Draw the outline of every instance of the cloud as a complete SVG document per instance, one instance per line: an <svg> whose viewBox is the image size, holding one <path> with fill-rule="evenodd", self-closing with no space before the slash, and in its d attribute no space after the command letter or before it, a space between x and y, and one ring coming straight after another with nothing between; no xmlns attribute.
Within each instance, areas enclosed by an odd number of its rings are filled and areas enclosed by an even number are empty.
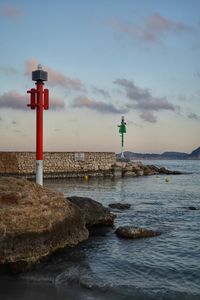
<svg viewBox="0 0 200 300"><path fill-rule="evenodd" d="M153 111L166 110L170 110L174 111L175 110L175 106L171 103L167 101L165 97L154 97L151 93L149 89L136 86L134 82L126 79L115 79L114 83L124 88L126 92L127 97L132 101L135 103L126 105L131 108L132 107L139 110L148 110Z"/></svg>
<svg viewBox="0 0 200 300"><path fill-rule="evenodd" d="M151 112L149 111L145 111L141 113L140 116L144 121L152 123L155 123L157 120L156 116Z"/></svg>
<svg viewBox="0 0 200 300"><path fill-rule="evenodd" d="M80 96L76 98L75 98L72 106L74 107L81 108L87 108L91 110L98 111L96 112L104 113L119 114L128 112L129 111L125 108L118 108L116 107L112 104L99 101L92 100L88 98L85 96Z"/></svg>
<svg viewBox="0 0 200 300"><path fill-rule="evenodd" d="M132 81L125 79L116 79L113 83L121 87L125 90L126 95L130 102L126 105L127 109L134 109L140 111L140 117L144 120L148 122L155 123L157 119L153 112L156 112L164 110L175 111L177 108L164 97L157 97L153 96L150 90L146 88L142 88L138 86Z"/></svg>
<svg viewBox="0 0 200 300"><path fill-rule="evenodd" d="M153 96L150 98L149 98L138 101L136 105L134 106L136 109L149 110L157 111L162 110L170 110L174 111L175 110L175 106L167 101L165 98L153 98Z"/></svg>
<svg viewBox="0 0 200 300"><path fill-rule="evenodd" d="M195 113L191 113L186 116L190 119L196 120L200 120L200 116Z"/></svg>
<svg viewBox="0 0 200 300"><path fill-rule="evenodd" d="M0 108L5 108L22 109L26 109L26 107L27 97L25 96L20 95L17 91L13 90L12 90L8 92L3 94L4 95L0 95Z"/></svg>
<svg viewBox="0 0 200 300"><path fill-rule="evenodd" d="M100 89L94 86L93 85L92 90L94 94L99 94L107 98L111 96L110 95L109 92L103 89Z"/></svg>
<svg viewBox="0 0 200 300"><path fill-rule="evenodd" d="M44 70L48 72L48 85L51 86L58 86L64 88L68 90L72 90L79 91L84 89L82 82L78 79L73 79L69 77L68 77L62 73L47 66L44 66ZM32 71L36 70L39 63L36 59L30 59L25 62L25 75L31 77Z"/></svg>
<svg viewBox="0 0 200 300"><path fill-rule="evenodd" d="M154 35L162 33L161 34L168 31L179 32L190 32L194 31L193 27L190 26L186 24L180 22L176 22L165 17L160 15L159 13L153 13L149 18L146 24L146 30L150 30Z"/></svg>
<svg viewBox="0 0 200 300"><path fill-rule="evenodd" d="M168 33L176 34L183 33L189 33L194 31L194 28L184 23L174 21L167 18L163 16L158 13L155 13L148 17L148 18L145 23L141 26L132 24L127 22L123 22L118 20L113 19L109 21L110 26L119 32L126 34L132 37L147 43L156 43L160 41L160 39Z"/></svg>
<svg viewBox="0 0 200 300"><path fill-rule="evenodd" d="M3 94L4 95L0 95L0 108L10 108L14 109L27 110L27 104L28 104L30 100L28 95L24 95L24 96L20 94L16 91L14 90L12 90L8 92ZM64 101L58 98L52 97L50 95L50 109L64 108Z"/></svg>
<svg viewBox="0 0 200 300"><path fill-rule="evenodd" d="M10 19L18 19L23 15L23 11L17 7L12 5L3 5L0 7L0 11L1 15Z"/></svg>
<svg viewBox="0 0 200 300"><path fill-rule="evenodd" d="M65 104L63 100L59 98L55 97L51 97L51 95L48 97L50 98L49 101L49 109L60 109L65 107Z"/></svg>
<svg viewBox="0 0 200 300"><path fill-rule="evenodd" d="M197 72L194 72L194 77L200 78L200 72L199 71L195 71Z"/></svg>

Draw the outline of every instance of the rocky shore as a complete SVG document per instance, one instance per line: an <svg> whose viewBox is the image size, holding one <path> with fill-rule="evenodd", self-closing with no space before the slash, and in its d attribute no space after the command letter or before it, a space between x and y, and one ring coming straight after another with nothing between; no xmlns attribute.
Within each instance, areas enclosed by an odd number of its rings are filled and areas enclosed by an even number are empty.
<svg viewBox="0 0 200 300"><path fill-rule="evenodd" d="M112 167L112 173L114 177L135 177L139 176L156 175L160 174L173 175L178 175L183 174L179 171L169 170L163 167L160 168L154 165L143 165L142 162L134 161L128 162L118 161L113 164Z"/></svg>
<svg viewBox="0 0 200 300"><path fill-rule="evenodd" d="M70 200L64 198L63 194L40 186L25 179L23 179L8 177L10 178L0 178L0 264L8 266L14 273L29 270L33 265L57 250L67 246L73 246L88 238L89 232L86 226L101 225L112 225L115 217L108 209L103 207L100 203L88 198L84 200L79 197L71 197Z"/></svg>
<svg viewBox="0 0 200 300"><path fill-rule="evenodd" d="M12 271L17 272L25 271L29 269L36 263L59 249L69 246L74 246L88 238L90 229L95 226L112 226L116 215L96 201L89 198L77 197L70 197L66 199L62 193L47 189L25 179L10 177L0 177L0 265L5 265L10 267ZM161 174L181 174L180 172L174 171L170 171L164 168L160 168L153 166L145 166L140 163L131 162L127 163L117 161L113 167L114 176L134 177L137 176ZM126 209L130 208L130 204L112 203L109 208Z"/></svg>

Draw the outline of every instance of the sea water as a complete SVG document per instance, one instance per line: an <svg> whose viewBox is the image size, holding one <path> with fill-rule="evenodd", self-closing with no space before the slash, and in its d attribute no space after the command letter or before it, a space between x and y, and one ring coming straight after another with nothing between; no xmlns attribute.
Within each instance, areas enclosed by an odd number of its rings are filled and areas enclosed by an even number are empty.
<svg viewBox="0 0 200 300"><path fill-rule="evenodd" d="M10 276L0 272L0 299L5 300L37 300L70 299L74 300L115 299L142 299L146 300L153 299L167 299L194 300L200 299L200 210L189 210L191 206L200 208L200 161L143 161L144 164L152 164L166 167L170 169L184 171L184 175L160 175L131 178L109 179L100 178L87 180L79 179L72 179L45 181L45 186L65 193L65 197L74 195L90 197L100 202L105 206L114 202L130 203L132 207L128 210L120 211L115 210L117 217L113 228L103 228L93 235L86 241L73 248L67 248L54 254L31 271L23 274ZM116 227L123 225L131 225L161 231L161 235L156 237L133 240L120 239L114 234Z"/></svg>

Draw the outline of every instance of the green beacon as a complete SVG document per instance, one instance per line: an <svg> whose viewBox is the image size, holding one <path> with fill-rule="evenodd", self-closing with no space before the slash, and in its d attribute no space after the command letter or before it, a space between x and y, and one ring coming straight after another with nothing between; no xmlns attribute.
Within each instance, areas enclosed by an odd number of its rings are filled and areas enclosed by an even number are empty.
<svg viewBox="0 0 200 300"><path fill-rule="evenodd" d="M124 135L126 132L126 124L124 116L123 115L121 119L121 123L122 124L118 125L119 129L119 132L121 136L121 158L124 158Z"/></svg>

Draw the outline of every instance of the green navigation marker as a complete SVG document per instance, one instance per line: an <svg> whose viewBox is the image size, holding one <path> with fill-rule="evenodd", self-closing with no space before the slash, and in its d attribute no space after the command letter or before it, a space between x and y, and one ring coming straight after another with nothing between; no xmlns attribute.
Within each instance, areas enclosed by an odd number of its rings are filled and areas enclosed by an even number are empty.
<svg viewBox="0 0 200 300"><path fill-rule="evenodd" d="M124 158L124 135L126 132L126 123L124 119L124 116L122 116L121 123L122 124L118 125L119 129L119 132L121 136L121 158Z"/></svg>

